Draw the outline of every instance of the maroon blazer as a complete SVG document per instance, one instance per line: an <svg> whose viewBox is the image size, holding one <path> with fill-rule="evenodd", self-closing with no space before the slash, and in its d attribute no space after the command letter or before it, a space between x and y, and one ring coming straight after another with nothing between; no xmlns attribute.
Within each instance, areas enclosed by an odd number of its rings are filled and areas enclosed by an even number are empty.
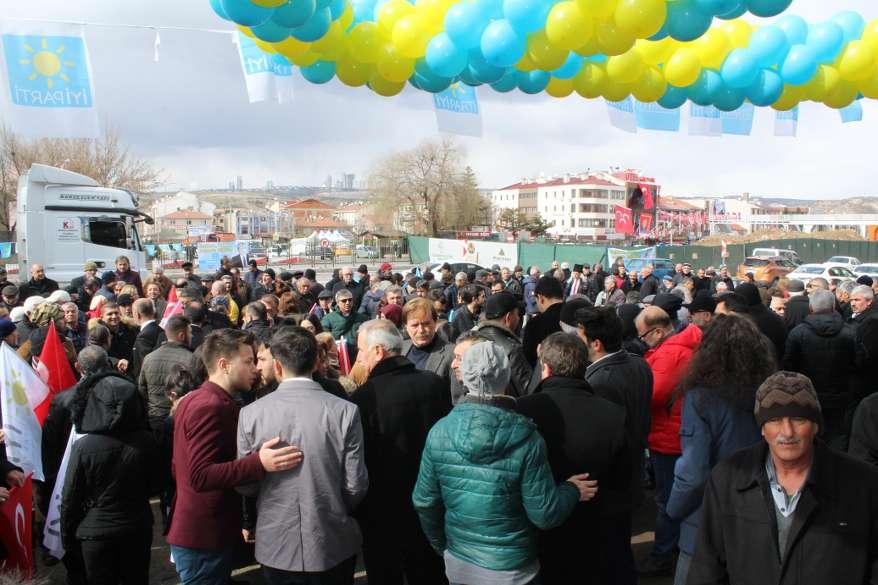
<svg viewBox="0 0 878 585"><path fill-rule="evenodd" d="M178 406L174 418L174 431L172 468L176 485L176 493L171 512L171 524L167 539L168 544L197 549L220 549L241 541L241 497L233 488L239 485L260 481L265 473L257 453L237 460L237 426L239 407L221 387L208 381L185 397Z"/></svg>

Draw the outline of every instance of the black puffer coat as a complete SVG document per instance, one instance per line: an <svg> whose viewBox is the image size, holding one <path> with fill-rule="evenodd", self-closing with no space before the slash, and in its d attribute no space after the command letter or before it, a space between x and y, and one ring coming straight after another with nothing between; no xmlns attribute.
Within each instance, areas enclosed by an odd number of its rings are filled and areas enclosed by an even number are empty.
<svg viewBox="0 0 878 585"><path fill-rule="evenodd" d="M156 464L157 456L154 438L148 427L145 404L131 380L115 372L101 372L83 381L78 387L72 410L76 433L87 434L75 443L68 466L61 503L61 525L62 537L68 550L76 539L83 540L111 539L151 530L153 520L148 498L159 489L161 477Z"/></svg>

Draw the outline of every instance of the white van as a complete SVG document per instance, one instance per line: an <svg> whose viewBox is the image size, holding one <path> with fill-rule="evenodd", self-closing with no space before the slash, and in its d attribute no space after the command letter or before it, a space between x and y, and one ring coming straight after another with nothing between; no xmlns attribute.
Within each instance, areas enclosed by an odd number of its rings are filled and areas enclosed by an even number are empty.
<svg viewBox="0 0 878 585"><path fill-rule="evenodd" d="M137 209L137 197L127 190L102 187L91 178L66 170L35 163L28 172L20 178L18 187L16 235L18 262L22 283L29 278L30 264L39 263L44 265L47 276L63 284L82 274L84 262L93 261L98 265L98 274L105 270L115 270L115 258L121 255L129 257L131 269L147 275L146 256L135 225L140 222L153 223L153 219Z"/></svg>
<svg viewBox="0 0 878 585"><path fill-rule="evenodd" d="M791 250L772 248L755 248L751 253L750 257L766 258L781 257L788 260L797 266L802 264L802 263L796 251Z"/></svg>

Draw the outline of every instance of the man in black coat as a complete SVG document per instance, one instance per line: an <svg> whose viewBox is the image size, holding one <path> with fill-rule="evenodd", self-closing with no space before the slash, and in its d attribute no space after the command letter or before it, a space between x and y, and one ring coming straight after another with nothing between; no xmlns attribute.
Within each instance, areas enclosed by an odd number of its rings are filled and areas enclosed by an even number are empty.
<svg viewBox="0 0 878 585"><path fill-rule="evenodd" d="M653 266L648 264L643 266L641 271L640 286L640 290L641 298L644 298L658 294L660 288L660 284L657 278L652 274L653 270Z"/></svg>
<svg viewBox="0 0 878 585"><path fill-rule="evenodd" d="M31 267L31 279L19 287L20 290L19 295L21 302L32 296L41 296L45 298L58 289L59 287L57 282L46 277L44 268L42 264L33 264Z"/></svg>
<svg viewBox="0 0 878 585"><path fill-rule="evenodd" d="M509 394L516 397L525 396L533 370L525 358L523 347L515 333L520 322L519 307L518 303L513 296L505 292L498 292L487 298L485 305L484 319L473 330L495 342L505 351L510 362L511 374Z"/></svg>
<svg viewBox="0 0 878 585"><path fill-rule="evenodd" d="M135 340L132 352L132 361L126 373L134 380L138 378L143 362L147 355L153 351L165 341L164 331L159 325L156 318L155 307L151 299L137 299L133 305L133 314L139 325L139 331Z"/></svg>
<svg viewBox="0 0 878 585"><path fill-rule="evenodd" d="M856 406L851 384L855 368L856 349L853 331L844 323L840 314L836 312L834 295L830 291L818 290L809 296L810 314L790 332L786 342L785 355L782 362L783 369L802 373L810 379L818 395L823 412L824 424L821 429L821 438L831 446L842 451L847 451L847 415Z"/></svg>
<svg viewBox="0 0 878 585"><path fill-rule="evenodd" d="M535 367L537 360L537 348L542 341L551 334L561 331L560 319L561 311L564 305L564 291L560 282L556 278L543 276L537 283L533 291L539 313L530 319L524 328L522 342L525 358L531 367Z"/></svg>
<svg viewBox="0 0 878 585"><path fill-rule="evenodd" d="M364 539L363 546L366 568L372 583L402 583L404 574L409 583L421 585L446 584L443 559L432 550L424 535L410 498L420 469L421 456L428 432L436 422L451 410L449 385L434 373L417 370L412 362L400 355L403 340L393 323L386 320L374 320L362 325L358 334L358 361L369 373L368 381L354 392L351 399L359 408L363 426L365 457L370 483L369 492L357 512Z"/></svg>
<svg viewBox="0 0 878 585"><path fill-rule="evenodd" d="M773 344L776 352L775 358L779 361L783 359L785 352L785 344L787 332L786 324L783 318L768 309L762 299L758 288L753 283L742 283L737 286L734 292L742 297L747 305L747 312L759 329Z"/></svg>
<svg viewBox="0 0 878 585"><path fill-rule="evenodd" d="M767 379L757 390L755 416L766 441L742 451L715 466L706 486L695 553L688 574L688 584L734 583L792 585L858 585L875 582L878 570L878 470L863 462L831 449L815 439L822 421L819 401L810 381L800 374L779 371Z"/></svg>
<svg viewBox="0 0 878 585"><path fill-rule="evenodd" d="M334 295L341 290L345 289L351 292L353 299L353 305L352 309L355 314L361 305L364 292L363 284L359 283L354 280L354 270L352 266L346 266L341 268L339 274L341 280L332 286L332 291Z"/></svg>
<svg viewBox="0 0 878 585"><path fill-rule="evenodd" d="M616 580L620 558L630 554L630 513L627 525L619 520L618 508L627 509L629 504L630 457L625 428L625 412L623 408L595 395L584 378L588 356L586 345L575 336L558 331L542 341L540 352L542 382L535 393L517 400L517 411L532 419L546 442L548 458L555 480L561 482L572 475L587 472L590 480L598 480L599 492L594 500L578 504L569 518L560 527L541 533L539 554L542 582L546 585L563 585L571 582L571 576L575 575L577 583L636 583L632 556L628 564L630 578L623 581Z"/></svg>
<svg viewBox="0 0 878 585"><path fill-rule="evenodd" d="M798 325L803 322L809 313L809 306L808 297L805 291L805 286L803 282L796 280L790 280L787 286L787 290L790 296L785 305L784 318L788 332Z"/></svg>

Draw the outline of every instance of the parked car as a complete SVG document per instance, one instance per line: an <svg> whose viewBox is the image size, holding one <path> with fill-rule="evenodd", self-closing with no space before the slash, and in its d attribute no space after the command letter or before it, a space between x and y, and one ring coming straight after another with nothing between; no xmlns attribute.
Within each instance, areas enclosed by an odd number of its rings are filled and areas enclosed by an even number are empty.
<svg viewBox="0 0 878 585"><path fill-rule="evenodd" d="M664 276L669 274L673 275L675 266L675 262L671 259L661 258L644 259L643 257L625 260L625 267L628 272L635 272L639 275L642 268L646 265L653 264L653 275L657 278L661 280Z"/></svg>
<svg viewBox="0 0 878 585"><path fill-rule="evenodd" d="M776 248L754 248L750 257L765 258L771 258L780 257L790 261L795 265L799 267L802 263L796 251Z"/></svg>
<svg viewBox="0 0 878 585"><path fill-rule="evenodd" d="M798 267L795 271L788 274L787 279L800 281L806 283L814 278L820 277L824 278L829 282L837 285L842 282L856 279L856 275L848 269L845 265L824 263L825 264L806 264Z"/></svg>
<svg viewBox="0 0 878 585"><path fill-rule="evenodd" d="M789 260L781 256L764 258L762 257L748 257L739 266L736 274L736 278L741 281L747 281L747 274L752 274L755 281L760 284L767 285L771 285L777 282L781 278L786 276L796 268L795 264Z"/></svg>
<svg viewBox="0 0 878 585"><path fill-rule="evenodd" d="M847 256L833 256L826 261L825 264L833 264L846 266L849 270L853 271L855 267L861 264L861 261L855 257Z"/></svg>
<svg viewBox="0 0 878 585"><path fill-rule="evenodd" d="M867 275L874 280L878 280L878 264L859 264L852 272L858 277L861 275Z"/></svg>
<svg viewBox="0 0 878 585"><path fill-rule="evenodd" d="M367 258L369 259L378 258L380 254L377 249L373 246L359 244L355 246L354 255L357 258Z"/></svg>

